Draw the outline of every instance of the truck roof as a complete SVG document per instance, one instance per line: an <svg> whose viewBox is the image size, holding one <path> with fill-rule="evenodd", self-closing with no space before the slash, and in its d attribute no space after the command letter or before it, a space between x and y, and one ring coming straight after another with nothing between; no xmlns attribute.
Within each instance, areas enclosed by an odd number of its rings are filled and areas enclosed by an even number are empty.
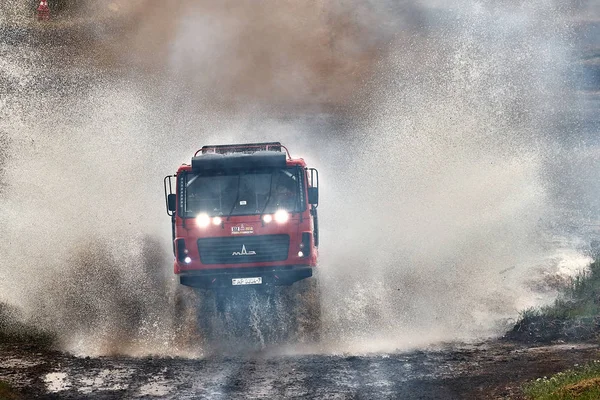
<svg viewBox="0 0 600 400"><path fill-rule="evenodd" d="M247 154L260 151L267 151L282 152L283 148L289 157L289 150L279 142L264 142L262 143L234 144L226 145L205 145L193 155L198 156L198 153L205 154L219 154L242 153Z"/></svg>
<svg viewBox="0 0 600 400"><path fill-rule="evenodd" d="M259 168L263 167L268 168L281 168L293 166L307 167L302 158L296 159L292 159L287 148L279 142L264 142L262 143L232 144L228 145L206 145L197 151L192 158L191 165L184 164L177 171L205 170L246 169Z"/></svg>

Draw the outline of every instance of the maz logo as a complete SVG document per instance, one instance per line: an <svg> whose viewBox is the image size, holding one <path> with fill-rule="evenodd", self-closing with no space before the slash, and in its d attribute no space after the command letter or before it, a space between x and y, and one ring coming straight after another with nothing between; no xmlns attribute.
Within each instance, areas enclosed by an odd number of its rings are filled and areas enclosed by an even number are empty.
<svg viewBox="0 0 600 400"><path fill-rule="evenodd" d="M243 245L242 248L241 252L233 252L232 255L233 256L252 255L256 255L256 252L251 250L252 251L247 251L245 245Z"/></svg>

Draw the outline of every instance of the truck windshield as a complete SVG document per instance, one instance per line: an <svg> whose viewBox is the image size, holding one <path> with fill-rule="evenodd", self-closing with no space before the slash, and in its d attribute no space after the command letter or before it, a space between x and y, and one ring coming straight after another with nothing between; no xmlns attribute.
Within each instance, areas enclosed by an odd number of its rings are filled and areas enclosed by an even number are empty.
<svg viewBox="0 0 600 400"><path fill-rule="evenodd" d="M271 213L281 209L291 212L303 211L304 188L301 168L286 168L235 172L188 173L183 175L180 184L180 193L183 193L182 209L184 217L194 217L198 214L205 213L211 216L244 215Z"/></svg>

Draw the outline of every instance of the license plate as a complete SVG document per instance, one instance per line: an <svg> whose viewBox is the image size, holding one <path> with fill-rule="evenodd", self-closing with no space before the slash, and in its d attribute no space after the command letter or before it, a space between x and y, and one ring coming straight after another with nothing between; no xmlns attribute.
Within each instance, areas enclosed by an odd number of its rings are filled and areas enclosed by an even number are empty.
<svg viewBox="0 0 600 400"><path fill-rule="evenodd" d="M249 278L233 278L232 281L232 285L247 285L262 284L262 277L251 277Z"/></svg>

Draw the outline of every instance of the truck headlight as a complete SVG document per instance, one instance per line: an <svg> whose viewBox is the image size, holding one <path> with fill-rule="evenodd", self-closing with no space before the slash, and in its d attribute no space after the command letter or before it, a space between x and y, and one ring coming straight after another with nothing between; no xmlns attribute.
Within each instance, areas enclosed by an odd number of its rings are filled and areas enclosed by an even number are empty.
<svg viewBox="0 0 600 400"><path fill-rule="evenodd" d="M286 223L289 219L289 214L287 211L283 210L279 210L275 213L274 217L276 222L279 223Z"/></svg>
<svg viewBox="0 0 600 400"><path fill-rule="evenodd" d="M197 226L202 227L207 227L210 223L210 217L207 215L209 214L201 213L203 214L199 214L196 218L196 222Z"/></svg>

